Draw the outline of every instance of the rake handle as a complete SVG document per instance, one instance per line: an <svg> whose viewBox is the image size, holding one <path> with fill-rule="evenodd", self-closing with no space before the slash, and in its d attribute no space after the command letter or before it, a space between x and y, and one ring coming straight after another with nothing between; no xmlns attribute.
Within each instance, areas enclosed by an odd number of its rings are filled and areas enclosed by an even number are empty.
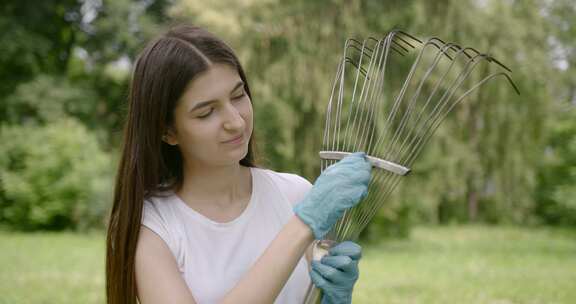
<svg viewBox="0 0 576 304"><path fill-rule="evenodd" d="M333 247L337 242L330 240L316 240L312 245L310 260L320 261L323 257L327 255L331 247ZM318 288L311 282L308 288L304 302L304 304L320 304L322 299L323 294L322 290Z"/></svg>

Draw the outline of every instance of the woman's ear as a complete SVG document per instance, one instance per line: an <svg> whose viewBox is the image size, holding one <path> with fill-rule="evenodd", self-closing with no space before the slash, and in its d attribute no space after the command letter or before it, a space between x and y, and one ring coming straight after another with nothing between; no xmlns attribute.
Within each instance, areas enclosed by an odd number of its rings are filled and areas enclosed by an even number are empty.
<svg viewBox="0 0 576 304"><path fill-rule="evenodd" d="M162 136L162 141L163 141L168 144L174 146L178 145L178 143L176 135L172 128L168 128Z"/></svg>

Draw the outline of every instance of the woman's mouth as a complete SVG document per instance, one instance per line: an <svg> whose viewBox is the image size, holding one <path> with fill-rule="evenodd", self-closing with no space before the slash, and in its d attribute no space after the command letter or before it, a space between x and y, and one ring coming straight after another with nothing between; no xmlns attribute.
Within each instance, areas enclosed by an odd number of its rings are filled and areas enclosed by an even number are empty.
<svg viewBox="0 0 576 304"><path fill-rule="evenodd" d="M228 140L222 142L222 143L227 144L238 144L242 143L244 139L243 134L241 134L237 136Z"/></svg>

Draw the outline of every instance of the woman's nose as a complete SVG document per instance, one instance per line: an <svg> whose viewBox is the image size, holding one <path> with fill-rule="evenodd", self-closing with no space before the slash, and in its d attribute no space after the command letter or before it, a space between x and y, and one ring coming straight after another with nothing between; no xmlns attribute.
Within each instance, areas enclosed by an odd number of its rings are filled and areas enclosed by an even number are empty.
<svg viewBox="0 0 576 304"><path fill-rule="evenodd" d="M244 128L244 126L245 122L237 108L232 105L228 105L226 108L225 112L225 116L223 125L225 129L230 130L235 130Z"/></svg>

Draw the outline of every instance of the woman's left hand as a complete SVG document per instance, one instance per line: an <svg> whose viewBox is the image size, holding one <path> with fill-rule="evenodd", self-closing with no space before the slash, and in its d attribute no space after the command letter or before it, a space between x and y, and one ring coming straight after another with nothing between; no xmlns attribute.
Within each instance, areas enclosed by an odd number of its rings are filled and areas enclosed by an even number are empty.
<svg viewBox="0 0 576 304"><path fill-rule="evenodd" d="M324 256L320 261L312 261L310 275L313 282L318 288L322 289L323 293L322 304L349 304L352 300L352 293L353 287L359 276L358 265L362 249L358 244L350 241L345 241L335 246L330 249L328 255Z"/></svg>

